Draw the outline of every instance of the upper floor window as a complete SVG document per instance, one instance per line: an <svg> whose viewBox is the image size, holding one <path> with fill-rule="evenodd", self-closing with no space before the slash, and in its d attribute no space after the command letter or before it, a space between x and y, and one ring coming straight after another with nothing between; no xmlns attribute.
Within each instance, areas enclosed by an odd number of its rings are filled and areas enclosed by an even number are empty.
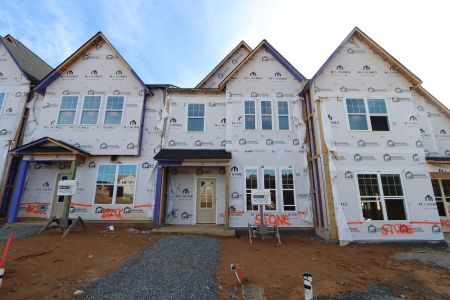
<svg viewBox="0 0 450 300"><path fill-rule="evenodd" d="M58 117L57 124L63 124L61 125L70 124L74 124L77 109L78 101L78 96L62 96L60 106Z"/></svg>
<svg viewBox="0 0 450 300"><path fill-rule="evenodd" d="M96 185L95 204L133 204L134 200L137 171L137 165L100 165L98 171Z"/></svg>
<svg viewBox="0 0 450 300"><path fill-rule="evenodd" d="M98 122L99 112L101 100L101 96L85 96L84 98L82 114L81 119L81 124L86 125L96 125Z"/></svg>
<svg viewBox="0 0 450 300"><path fill-rule="evenodd" d="M357 178L358 182L360 199L361 203L363 219L371 221L374 220L406 220L405 200L400 175L396 174L358 174Z"/></svg>
<svg viewBox="0 0 450 300"><path fill-rule="evenodd" d="M264 129L268 129L268 130L272 129L272 105L271 101L261 101L261 128Z"/></svg>
<svg viewBox="0 0 450 300"><path fill-rule="evenodd" d="M104 124L120 124L122 123L122 119L124 104L124 96L108 96L107 99Z"/></svg>
<svg viewBox="0 0 450 300"><path fill-rule="evenodd" d="M244 104L244 115L245 113L244 120L244 125L246 130L252 130L256 129L256 114L255 101L245 101Z"/></svg>
<svg viewBox="0 0 450 300"><path fill-rule="evenodd" d="M205 105L203 104L188 104L188 114L187 131L204 131Z"/></svg>
<svg viewBox="0 0 450 300"><path fill-rule="evenodd" d="M288 101L278 101L278 124L279 130L289 130L289 112Z"/></svg>
<svg viewBox="0 0 450 300"><path fill-rule="evenodd" d="M4 105L4 100L6 96L6 93L2 92L0 92L0 112L1 112Z"/></svg>
<svg viewBox="0 0 450 300"><path fill-rule="evenodd" d="M387 109L385 99L367 99L347 98L346 103L348 117L350 130L359 130L384 131L389 131L389 126Z"/></svg>

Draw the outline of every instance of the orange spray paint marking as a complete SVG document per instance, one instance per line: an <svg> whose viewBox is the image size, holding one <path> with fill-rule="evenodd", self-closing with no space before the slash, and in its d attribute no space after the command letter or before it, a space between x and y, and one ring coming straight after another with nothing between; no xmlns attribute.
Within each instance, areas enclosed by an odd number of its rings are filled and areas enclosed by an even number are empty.
<svg viewBox="0 0 450 300"><path fill-rule="evenodd" d="M270 225L279 225L292 226L292 225L289 219L289 215L285 214L280 215L274 214L265 214L264 217L264 223ZM261 223L261 215L257 213L254 220L256 225Z"/></svg>
<svg viewBox="0 0 450 300"><path fill-rule="evenodd" d="M108 208L103 208L102 215L101 213L101 218L105 219L116 218L122 219L123 208L118 209Z"/></svg>
<svg viewBox="0 0 450 300"><path fill-rule="evenodd" d="M414 232L412 226L408 224L383 224L381 227L381 231L382 235L403 235L405 234L410 235L414 234Z"/></svg>
<svg viewBox="0 0 450 300"><path fill-rule="evenodd" d="M444 227L450 228L450 220L441 220L441 226Z"/></svg>
<svg viewBox="0 0 450 300"><path fill-rule="evenodd" d="M43 210L40 210L38 205L33 204L29 204L27 207L26 213L34 214L39 215L44 215L47 213Z"/></svg>

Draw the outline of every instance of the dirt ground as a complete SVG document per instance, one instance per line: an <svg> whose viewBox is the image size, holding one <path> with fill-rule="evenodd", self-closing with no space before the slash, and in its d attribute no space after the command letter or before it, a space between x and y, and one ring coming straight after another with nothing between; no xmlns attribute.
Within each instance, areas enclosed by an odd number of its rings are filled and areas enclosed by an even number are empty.
<svg viewBox="0 0 450 300"><path fill-rule="evenodd" d="M126 261L157 240L159 236L142 233L131 233L126 230L130 227L143 230L149 230L149 228L139 228L139 225L131 225L127 224L115 225L115 232L106 232L106 225L88 224L88 231L81 230L70 234L62 241L60 231L55 229L36 237L14 241L5 266L6 270L0 290L0 299L71 299L77 289L82 289L90 283L119 268ZM4 248L4 242L0 247L1 252Z"/></svg>
<svg viewBox="0 0 450 300"><path fill-rule="evenodd" d="M224 249L222 253L220 268L218 272L220 283L218 294L220 299L228 299L228 293L231 288L238 286L236 277L230 270L230 263L240 264L246 278L246 284L255 284L262 285L267 299L304 299L302 273L309 272L313 274L313 287L314 295L333 295L345 292L363 290L367 289L374 284L386 284L392 287L399 295L403 295L408 299L447 299L450 295L450 274L447 270L432 268L415 261L398 261L390 257L393 253L411 250L412 248L375 245L358 245L341 247L336 244L329 243L307 234L291 236L282 236L282 246L277 246L274 240L257 240L251 246L247 238L220 239L224 242ZM449 251L445 249L438 250L431 251Z"/></svg>
<svg viewBox="0 0 450 300"><path fill-rule="evenodd" d="M388 284L407 299L445 299L445 294L450 295L450 274L447 270L429 267L415 261L398 261L390 257L393 253L411 251L411 248L374 245L361 245L341 247L321 240L306 233L298 235L282 236L283 246L277 246L274 240L257 240L250 246L247 238L217 238L224 244L218 271L219 284L218 299L228 299L228 290L239 285L230 269L230 263L239 264L243 269L247 284L258 284L263 286L267 299L303 299L303 283L301 277L302 272L312 272L315 295L332 295L344 292L368 289L373 284ZM105 226L90 224L89 230L72 233L63 241L59 232L55 230L36 237L14 241L12 248L6 263L6 271L0 293L0 299L71 299L77 289L83 290L87 285L111 272L119 269L127 260L165 235L127 232L130 227L142 230L149 230L143 226L127 224L115 225L114 233L107 232Z"/></svg>

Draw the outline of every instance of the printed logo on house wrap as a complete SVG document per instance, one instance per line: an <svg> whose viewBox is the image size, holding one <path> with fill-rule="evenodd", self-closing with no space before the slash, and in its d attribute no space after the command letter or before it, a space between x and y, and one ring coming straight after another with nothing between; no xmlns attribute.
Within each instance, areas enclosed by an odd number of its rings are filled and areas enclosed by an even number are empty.
<svg viewBox="0 0 450 300"><path fill-rule="evenodd" d="M377 71L370 69L372 68L368 65L364 65L361 70L360 69L357 73L362 76L373 76L377 74Z"/></svg>
<svg viewBox="0 0 450 300"><path fill-rule="evenodd" d="M231 176L235 177L239 177L243 176L243 172L241 172L237 166L232 166L230 169Z"/></svg>

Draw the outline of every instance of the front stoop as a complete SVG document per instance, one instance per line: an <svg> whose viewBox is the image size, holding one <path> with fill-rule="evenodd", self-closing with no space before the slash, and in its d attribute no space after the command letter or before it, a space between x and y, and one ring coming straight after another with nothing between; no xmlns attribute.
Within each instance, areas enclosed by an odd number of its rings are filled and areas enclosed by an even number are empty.
<svg viewBox="0 0 450 300"><path fill-rule="evenodd" d="M152 232L157 233L180 234L198 234L202 235L221 236L232 236L234 237L236 233L235 230L229 229L225 229L223 225L165 225L158 228L152 229Z"/></svg>

